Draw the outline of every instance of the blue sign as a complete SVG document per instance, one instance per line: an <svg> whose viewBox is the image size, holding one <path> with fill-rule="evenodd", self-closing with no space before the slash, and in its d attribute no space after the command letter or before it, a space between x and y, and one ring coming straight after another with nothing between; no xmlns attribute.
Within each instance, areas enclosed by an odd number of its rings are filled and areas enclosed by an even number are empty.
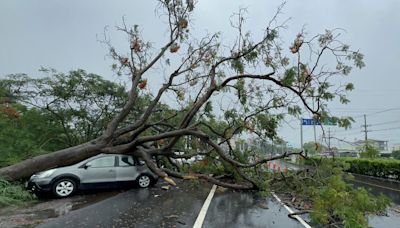
<svg viewBox="0 0 400 228"><path fill-rule="evenodd" d="M312 119L304 119L303 117L302 121L302 125L320 125L320 122L316 120Z"/></svg>
<svg viewBox="0 0 400 228"><path fill-rule="evenodd" d="M312 119L306 119L302 118L302 125L321 125L320 121ZM324 125L337 125L331 120L329 119L322 124Z"/></svg>

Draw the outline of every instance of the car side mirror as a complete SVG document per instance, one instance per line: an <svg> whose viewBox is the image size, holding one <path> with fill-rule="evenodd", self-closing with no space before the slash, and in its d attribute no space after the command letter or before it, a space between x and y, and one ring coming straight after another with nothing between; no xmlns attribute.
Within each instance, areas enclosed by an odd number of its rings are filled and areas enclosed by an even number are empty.
<svg viewBox="0 0 400 228"><path fill-rule="evenodd" d="M92 166L90 164L86 164L82 167L85 169L87 169L88 168Z"/></svg>

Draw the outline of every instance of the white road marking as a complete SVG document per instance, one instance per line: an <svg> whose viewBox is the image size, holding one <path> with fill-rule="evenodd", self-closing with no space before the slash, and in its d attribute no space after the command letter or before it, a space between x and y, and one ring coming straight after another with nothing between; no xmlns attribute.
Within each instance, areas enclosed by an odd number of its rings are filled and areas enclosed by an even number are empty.
<svg viewBox="0 0 400 228"><path fill-rule="evenodd" d="M215 185L213 185L213 186L201 209L197 218L193 226L193 228L201 228L205 219L207 211L212 199L215 192L217 186Z"/></svg>
<svg viewBox="0 0 400 228"><path fill-rule="evenodd" d="M280 198L274 193L272 193L272 194L279 203L281 203L290 214L294 213L294 211L292 209L282 202ZM311 228L311 226L303 220L300 216L296 215L292 216L297 219L303 226L307 228Z"/></svg>

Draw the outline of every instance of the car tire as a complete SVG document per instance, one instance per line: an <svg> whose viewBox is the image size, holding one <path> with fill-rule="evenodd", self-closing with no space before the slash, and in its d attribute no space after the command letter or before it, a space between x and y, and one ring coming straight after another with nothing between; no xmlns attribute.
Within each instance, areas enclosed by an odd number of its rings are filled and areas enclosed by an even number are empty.
<svg viewBox="0 0 400 228"><path fill-rule="evenodd" d="M146 188L151 186L154 185L154 179L150 176L146 174L144 174L140 175L136 180L136 183L139 188Z"/></svg>
<svg viewBox="0 0 400 228"><path fill-rule="evenodd" d="M76 190L77 186L75 181L69 178L63 178L58 180L53 183L52 188L53 195L57 197L58 198L63 198L68 197L74 194Z"/></svg>

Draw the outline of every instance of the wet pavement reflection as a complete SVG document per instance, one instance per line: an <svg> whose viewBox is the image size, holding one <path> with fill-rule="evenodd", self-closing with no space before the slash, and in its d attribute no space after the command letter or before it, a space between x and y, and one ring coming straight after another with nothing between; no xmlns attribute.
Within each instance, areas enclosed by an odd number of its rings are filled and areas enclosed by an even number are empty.
<svg viewBox="0 0 400 228"><path fill-rule="evenodd" d="M192 227L209 192L211 187L210 185L203 183L197 186L193 186L191 182L181 182L178 187L172 187L168 190L163 190L158 186L147 189L133 189L108 199L84 208L80 210L71 212L64 216L39 226L40 228L57 227L138 227L175 227L179 228L188 227ZM225 227L278 227L293 228L302 226L295 220L288 218L288 213L277 201L258 196L254 193L246 192L237 192L221 188L218 188L211 203L204 222L203 227L216 227L220 228Z"/></svg>
<svg viewBox="0 0 400 228"><path fill-rule="evenodd" d="M160 189L165 183L158 184L154 187L146 189L132 189L123 193L76 211L73 211L64 216L48 222L39 226L40 228L57 227L70 228L81 227L138 227L142 228L151 227L192 227L204 201L210 189L210 184L195 185L190 182L182 182L176 187L172 187L168 190Z"/></svg>
<svg viewBox="0 0 400 228"><path fill-rule="evenodd" d="M74 210L77 210L123 192L123 190L115 190L113 191L101 191L103 192L95 191L82 193L69 198L59 199L42 199L35 202L23 205L0 208L0 227L5 227L9 228L18 227L34 227L39 224L57 217L65 215Z"/></svg>
<svg viewBox="0 0 400 228"><path fill-rule="evenodd" d="M296 220L290 219L286 210L283 206L273 199L268 199L264 197L260 197L253 193L235 192L227 191L222 193L216 193L207 213L207 215L203 227L209 227L211 228L216 227L220 228L224 227L237 228L247 227L251 228L266 227L286 228L297 227L304 227Z"/></svg>

